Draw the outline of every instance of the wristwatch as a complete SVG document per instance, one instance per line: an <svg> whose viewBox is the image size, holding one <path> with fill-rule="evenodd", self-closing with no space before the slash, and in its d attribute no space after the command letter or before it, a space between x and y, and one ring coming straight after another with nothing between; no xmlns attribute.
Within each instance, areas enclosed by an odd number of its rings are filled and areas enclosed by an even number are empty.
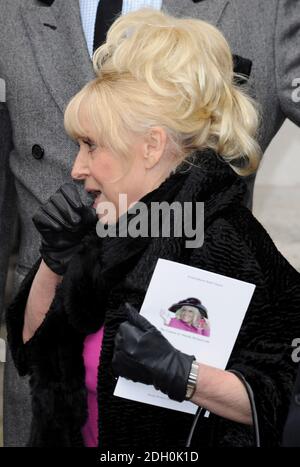
<svg viewBox="0 0 300 467"><path fill-rule="evenodd" d="M195 391L197 383L197 380L199 368L199 363L195 361L192 364L190 372L188 379L186 393L185 400L190 400L192 397Z"/></svg>

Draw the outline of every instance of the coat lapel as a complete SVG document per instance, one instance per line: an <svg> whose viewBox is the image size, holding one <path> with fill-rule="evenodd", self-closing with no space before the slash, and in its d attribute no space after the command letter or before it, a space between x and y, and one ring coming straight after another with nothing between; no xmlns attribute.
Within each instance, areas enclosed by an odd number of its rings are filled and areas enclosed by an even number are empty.
<svg viewBox="0 0 300 467"><path fill-rule="evenodd" d="M198 2L194 2L191 0L163 0L162 5L162 10L172 15L179 17L190 17L204 20L209 22L214 25L218 25L226 6L229 2L229 0L203 0Z"/></svg>
<svg viewBox="0 0 300 467"><path fill-rule="evenodd" d="M91 60L89 56L84 35L82 28L78 1L68 0L56 0L51 7L39 6L28 7L26 4L21 7L21 13L28 36L29 37L38 68L42 76L46 86L52 95L62 112L64 112L66 106L71 97L90 80L94 78L94 74Z"/></svg>

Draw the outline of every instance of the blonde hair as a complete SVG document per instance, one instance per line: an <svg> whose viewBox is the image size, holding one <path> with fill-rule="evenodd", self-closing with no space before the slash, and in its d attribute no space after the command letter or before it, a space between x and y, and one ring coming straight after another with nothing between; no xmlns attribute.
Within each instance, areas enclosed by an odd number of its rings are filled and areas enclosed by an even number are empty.
<svg viewBox="0 0 300 467"><path fill-rule="evenodd" d="M258 115L253 102L234 82L233 63L230 48L222 34L213 26L201 20L176 18L152 9L143 9L118 18L108 32L106 43L97 49L93 57L93 64L97 77L83 88L70 102L65 113L65 127L70 136L77 140L81 135L82 131L79 119L79 109L84 99L89 116L95 127L101 144L116 153L129 154L132 134L142 135L156 125L162 127L167 131L170 148L180 162L197 149L211 148L223 157L240 175L246 175L257 168L260 152L255 137L258 125Z"/></svg>

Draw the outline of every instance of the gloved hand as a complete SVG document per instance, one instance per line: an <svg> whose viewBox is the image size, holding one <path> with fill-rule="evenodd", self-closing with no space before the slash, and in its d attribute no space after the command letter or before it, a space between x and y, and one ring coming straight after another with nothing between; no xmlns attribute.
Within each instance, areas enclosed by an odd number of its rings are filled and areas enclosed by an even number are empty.
<svg viewBox="0 0 300 467"><path fill-rule="evenodd" d="M49 199L45 205L41 206L37 213L33 216L33 221L42 238L42 242L40 251L43 259L50 269L59 275L64 273L70 260L74 254L80 247L80 243L82 239L94 225L96 228L97 217L95 209L83 205L78 192L76 186L70 183L66 183L60 187L58 191Z"/></svg>
<svg viewBox="0 0 300 467"><path fill-rule="evenodd" d="M169 342L149 321L139 314L135 308L126 303L127 320L120 325L118 332L115 338L115 348L112 363L113 369L116 375L121 376L136 382L152 385L157 389L168 395L169 398L180 402L185 399L188 379L192 364L195 359L195 357L183 353L172 346Z"/></svg>

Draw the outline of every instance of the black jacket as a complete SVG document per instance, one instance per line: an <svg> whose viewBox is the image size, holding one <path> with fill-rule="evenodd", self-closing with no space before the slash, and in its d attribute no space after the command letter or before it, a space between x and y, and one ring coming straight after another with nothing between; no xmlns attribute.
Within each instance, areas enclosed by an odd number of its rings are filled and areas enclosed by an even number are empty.
<svg viewBox="0 0 300 467"><path fill-rule="evenodd" d="M298 368L298 374L290 407L288 418L285 426L282 446L287 447L300 447L300 365ZM299 359L299 343L298 345L298 349L297 362Z"/></svg>
<svg viewBox="0 0 300 467"><path fill-rule="evenodd" d="M99 445L102 449L169 448L183 448L193 420L191 415L135 402L113 396L116 381L111 366L115 335L120 324L125 318L122 305L127 301L140 308L158 258L164 258L256 284L256 288L227 368L241 371L253 389L257 406L262 446L276 446L280 443L297 368L291 358L293 338L300 335L300 286L299 275L279 253L267 233L247 209L239 205L244 193L244 182L222 161L211 152L200 154L199 167L193 167L181 180L170 178L155 193L156 199L164 200L169 195L174 179L179 187L172 199L179 201L205 201L205 236L202 248L186 250L180 238L153 238L141 246L138 241L122 239L105 242L92 233L84 240L81 252L73 258L44 321L33 337L25 346L22 342L24 308L38 263L25 280L18 295L7 312L8 338L13 356L21 374L29 373L31 378L33 419L29 446L82 446L81 428L85 421L87 413L82 352L84 339L87 334L97 330L104 323L105 329L98 377ZM253 440L251 428L211 414L209 418L201 419L194 439L195 447L206 446L252 446ZM230 318L230 310L224 310L224 320Z"/></svg>

